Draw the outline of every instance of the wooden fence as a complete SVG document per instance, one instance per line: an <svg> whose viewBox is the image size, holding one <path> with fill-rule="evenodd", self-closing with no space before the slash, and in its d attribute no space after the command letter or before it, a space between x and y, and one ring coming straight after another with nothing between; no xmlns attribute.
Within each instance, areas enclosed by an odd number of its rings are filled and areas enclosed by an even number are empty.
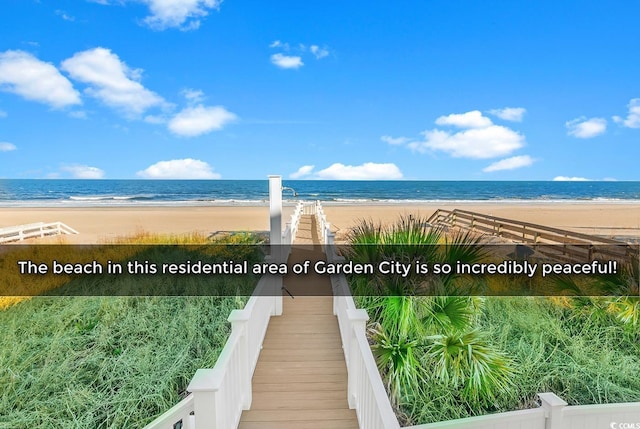
<svg viewBox="0 0 640 429"><path fill-rule="evenodd" d="M625 261L638 261L638 248L622 241L526 222L483 214L460 209L448 210L438 209L427 221L430 225L435 226L455 227L482 234L486 234L506 239L518 243L538 245L536 249L559 260L564 260L568 262L588 262L600 257Z"/></svg>

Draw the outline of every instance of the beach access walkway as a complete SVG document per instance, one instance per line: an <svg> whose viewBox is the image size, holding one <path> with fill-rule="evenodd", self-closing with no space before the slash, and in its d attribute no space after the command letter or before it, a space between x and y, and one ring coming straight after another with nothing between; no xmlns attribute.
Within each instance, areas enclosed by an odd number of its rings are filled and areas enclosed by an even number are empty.
<svg viewBox="0 0 640 429"><path fill-rule="evenodd" d="M368 315L364 309L357 308L344 273L327 276L262 276L244 308L230 311L231 333L213 368L199 368L187 388L190 393L184 399L151 422L145 429L243 429L261 428L332 429L347 428L370 429L402 429L388 397L366 334ZM552 392L538 393L539 407L443 422L404 427L404 429L492 429L506 427L513 429L567 429L571 428L598 429L620 421L640 421L640 402L613 404L568 406L566 402ZM281 263L288 254L289 267L297 262L325 260L331 263L344 261L334 250L335 237L318 200L314 203L299 203L282 233L283 253L277 252L266 257L272 262Z"/></svg>
<svg viewBox="0 0 640 429"><path fill-rule="evenodd" d="M337 317L333 313L333 299L330 279L326 276L286 276L283 285L292 296L284 292L282 316L273 318L269 323L252 381L252 400L250 409L243 412L240 420L239 429L269 428L294 429L357 429L358 423L355 410L349 408L347 397L347 371ZM320 241L316 219L314 215L302 215L288 264L309 260L316 261L325 258ZM314 296L301 296L309 293L311 289Z"/></svg>

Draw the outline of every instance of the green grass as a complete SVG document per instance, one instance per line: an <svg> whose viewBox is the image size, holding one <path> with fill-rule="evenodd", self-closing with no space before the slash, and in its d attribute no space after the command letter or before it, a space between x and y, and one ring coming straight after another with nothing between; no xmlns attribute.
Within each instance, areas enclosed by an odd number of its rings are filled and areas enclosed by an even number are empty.
<svg viewBox="0 0 640 429"><path fill-rule="evenodd" d="M629 331L613 317L592 318L589 314L577 313L574 307L569 307L552 298L488 298L486 311L480 324L518 362L521 370L515 382L518 389L517 397L505 402L503 407L518 408L532 403L536 392L552 391L572 405L640 401L640 378L637 373L640 366L640 350L638 346L638 331Z"/></svg>
<svg viewBox="0 0 640 429"><path fill-rule="evenodd" d="M230 333L230 327L227 319L231 310L243 307L246 299L234 296L127 297L123 296L101 297L76 296L50 297L39 296L31 298L2 298L0 308L0 429L77 428L109 428L142 427L186 396L185 390L197 368L212 368ZM246 257L252 261L260 257L256 239L248 234L213 242L202 236L177 237L140 234L135 237L118 240L119 244L178 244L169 254L161 253L160 258L194 259L202 255L213 260L231 258L239 261ZM245 291L257 282L257 276L211 276L202 279L184 278L179 291L199 289L204 283L216 291ZM103 290L104 282L118 282L152 283L163 278L121 276L111 279L98 276L75 279L63 287L72 290ZM140 245L138 257L145 257L163 249ZM37 285L40 293L50 290L52 284Z"/></svg>
<svg viewBox="0 0 640 429"><path fill-rule="evenodd" d="M226 321L230 311L243 305L243 301L230 297L67 297L49 298L37 297L0 312L0 428L107 428L142 427L180 400L189 381L199 367L212 367L229 334L229 325Z"/></svg>

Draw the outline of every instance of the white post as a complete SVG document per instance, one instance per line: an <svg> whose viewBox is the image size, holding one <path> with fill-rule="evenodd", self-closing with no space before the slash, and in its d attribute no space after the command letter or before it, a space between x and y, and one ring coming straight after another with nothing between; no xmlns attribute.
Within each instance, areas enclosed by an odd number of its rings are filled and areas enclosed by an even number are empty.
<svg viewBox="0 0 640 429"><path fill-rule="evenodd" d="M568 403L553 393L549 392L546 393L539 393L538 396L541 401L541 405L545 412L546 421L545 422L545 429L563 429L563 409Z"/></svg>
<svg viewBox="0 0 640 429"><path fill-rule="evenodd" d="M282 180L280 175L269 175L269 182L270 233L270 244L271 262L279 264L283 262L282 248ZM283 281L282 276L274 276L273 292L275 301L273 315L282 315L282 289Z"/></svg>
<svg viewBox="0 0 640 429"><path fill-rule="evenodd" d="M282 180L280 175L269 175L269 182L270 224L270 245L281 245L282 225Z"/></svg>
<svg viewBox="0 0 640 429"><path fill-rule="evenodd" d="M252 383L251 385L252 375L250 370L249 355L249 336L247 329L249 318L246 311L242 310L232 310L228 319L231 324L232 333L239 332L240 334L239 344L240 366L240 389L242 393L242 406L244 410L250 409L252 398Z"/></svg>
<svg viewBox="0 0 640 429"><path fill-rule="evenodd" d="M218 391L219 389L220 377L216 370L212 369L198 369L196 373L186 389L193 394L194 400L194 407L195 427L205 429L215 429L222 428L222 412L226 412L220 408Z"/></svg>
<svg viewBox="0 0 640 429"><path fill-rule="evenodd" d="M360 381L358 375L360 372L360 360L357 352L358 348L357 339L357 334L361 333L366 336L366 323L369 317L365 309L351 309L347 311L348 322L351 328L350 342L349 346L349 358L347 363L348 367L348 403L350 409L355 409L357 405L357 394Z"/></svg>

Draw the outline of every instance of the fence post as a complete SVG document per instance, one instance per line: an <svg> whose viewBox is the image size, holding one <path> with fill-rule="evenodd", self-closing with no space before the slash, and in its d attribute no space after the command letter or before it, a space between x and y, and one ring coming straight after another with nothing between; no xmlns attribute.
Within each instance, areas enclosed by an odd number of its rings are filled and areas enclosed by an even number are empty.
<svg viewBox="0 0 640 429"><path fill-rule="evenodd" d="M282 180L280 175L269 175L269 203L270 211L269 209L270 219L270 245L279 245L281 240L282 228Z"/></svg>
<svg viewBox="0 0 640 429"><path fill-rule="evenodd" d="M362 360L357 357L357 353L359 349L357 339L358 332L366 336L366 323L369 317L365 309L349 309L347 312L348 322L351 328L351 333L349 341L349 356L347 364L348 366L348 403L350 409L356 409L357 403L357 394L360 381L359 374L361 371L360 365Z"/></svg>
<svg viewBox="0 0 640 429"><path fill-rule="evenodd" d="M274 301L271 314L273 316L278 316L282 315L283 309L283 298L282 294L283 282L283 276L278 274L269 274L268 277L269 282L268 291L266 297L272 297ZM281 263L275 259L271 256L267 255L265 258L265 263Z"/></svg>
<svg viewBox="0 0 640 429"><path fill-rule="evenodd" d="M563 429L563 409L568 403L550 391L545 393L539 393L538 396L540 398L542 407L545 411L545 429Z"/></svg>
<svg viewBox="0 0 640 429"><path fill-rule="evenodd" d="M219 429L223 427L222 417L221 413L225 411L219 402L219 397L218 393L219 385L219 375L215 369L198 369L186 390L193 393L194 401L194 409L195 427L203 429Z"/></svg>
<svg viewBox="0 0 640 429"><path fill-rule="evenodd" d="M242 406L245 411L250 408L252 400L252 391L249 356L249 347L248 320L249 322L248 312L244 310L232 310L228 319L231 324L232 334L238 332L240 336L239 340L240 370L241 374L240 385L240 389L242 393Z"/></svg>

